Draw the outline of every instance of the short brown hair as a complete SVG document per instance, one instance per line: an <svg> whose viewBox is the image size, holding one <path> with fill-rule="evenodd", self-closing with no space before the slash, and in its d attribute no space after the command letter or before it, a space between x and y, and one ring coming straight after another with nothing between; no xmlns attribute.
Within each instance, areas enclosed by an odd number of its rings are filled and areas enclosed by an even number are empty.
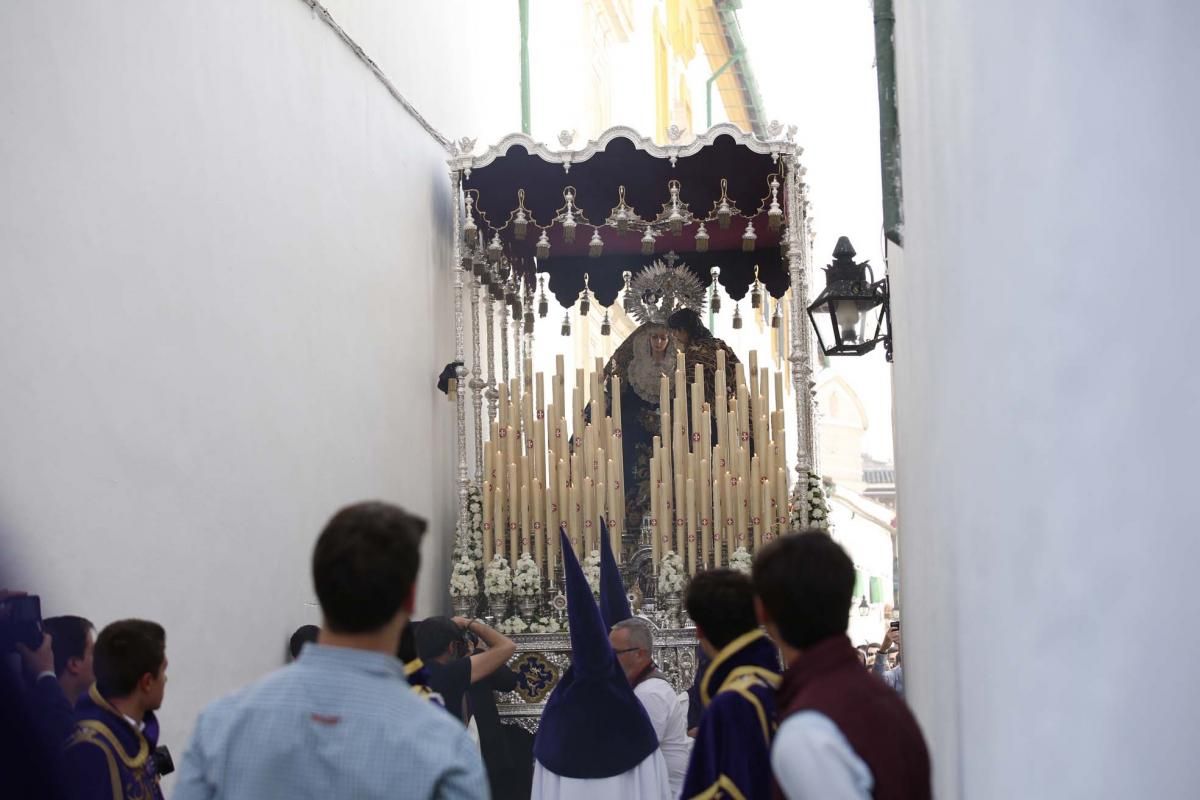
<svg viewBox="0 0 1200 800"><path fill-rule="evenodd" d="M725 568L717 568L697 574L690 582L685 598L685 607L688 615L716 649L721 650L739 637L758 628L753 600L754 591L750 578L741 572Z"/></svg>
<svg viewBox="0 0 1200 800"><path fill-rule="evenodd" d="M111 623L102 630L96 640L93 659L97 690L106 698L121 698L132 694L141 678L147 674L157 676L165 663L165 630L160 624L151 621L136 619L128 619Z"/></svg>
<svg viewBox="0 0 1200 800"><path fill-rule="evenodd" d="M391 504L380 502L363 502L343 508L327 523L314 548L312 567L315 589L328 629L343 633L364 633L381 628L399 611L412 589L420 564L419 544L426 527L425 521Z"/></svg>
<svg viewBox="0 0 1200 800"><path fill-rule="evenodd" d="M802 650L824 639L846 632L855 578L853 562L843 548L822 530L809 530L783 536L766 545L755 557L752 569L754 590L785 642L795 648Z"/></svg>
<svg viewBox="0 0 1200 800"><path fill-rule="evenodd" d="M54 655L54 667L56 676L61 676L66 669L68 662L71 658L84 659L88 634L94 630L94 625L86 618L70 615L56 616L42 620L43 630L52 636L52 648Z"/></svg>

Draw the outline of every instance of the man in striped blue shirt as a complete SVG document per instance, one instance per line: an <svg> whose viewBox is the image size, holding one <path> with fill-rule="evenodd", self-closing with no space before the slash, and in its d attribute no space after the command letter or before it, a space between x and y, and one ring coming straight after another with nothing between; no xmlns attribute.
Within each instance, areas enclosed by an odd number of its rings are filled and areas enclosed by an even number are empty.
<svg viewBox="0 0 1200 800"><path fill-rule="evenodd" d="M404 798L450 800L487 799L488 786L479 753L461 724L439 707L422 700L409 688L402 663L395 657L400 636L411 615L424 521L388 504L373 502L346 507L336 514L319 537L313 556L313 577L324 620L318 643L306 645L296 662L210 705L201 715L181 765L173 800L271 800Z"/></svg>

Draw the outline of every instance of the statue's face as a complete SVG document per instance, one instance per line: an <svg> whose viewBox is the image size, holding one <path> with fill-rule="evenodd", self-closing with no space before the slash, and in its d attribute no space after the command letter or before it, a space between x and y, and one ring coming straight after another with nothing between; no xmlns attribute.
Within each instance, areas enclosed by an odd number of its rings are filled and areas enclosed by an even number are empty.
<svg viewBox="0 0 1200 800"><path fill-rule="evenodd" d="M650 344L653 355L661 355L666 352L668 346L670 341L670 335L664 330L655 330L650 335Z"/></svg>
<svg viewBox="0 0 1200 800"><path fill-rule="evenodd" d="M690 338L688 334L684 329L676 328L671 331L672 334L679 349L686 350L689 344Z"/></svg>

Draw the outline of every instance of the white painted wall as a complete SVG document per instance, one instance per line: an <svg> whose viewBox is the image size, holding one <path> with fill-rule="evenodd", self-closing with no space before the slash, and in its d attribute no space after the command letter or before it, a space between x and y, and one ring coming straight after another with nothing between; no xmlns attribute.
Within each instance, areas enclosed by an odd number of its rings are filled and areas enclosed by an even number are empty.
<svg viewBox="0 0 1200 800"><path fill-rule="evenodd" d="M452 140L466 137L477 138L479 152L505 135L521 129L520 82L520 32L517 0L392 0L322 0L331 13L432 125ZM531 21L536 21L546 0L531 0ZM286 6L288 0L276 0L278 5Z"/></svg>
<svg viewBox="0 0 1200 800"><path fill-rule="evenodd" d="M1191 669L1200 647L1163 609L1192 609L1199 547L1187 499L1194 494L1200 378L1194 368L1200 324L1195 305L1200 283L1194 264L1195 190L1200 180L1194 133L1200 121L1200 97L1187 82L1200 71L1200 7L1186 2L976 3L901 0L897 25L907 236L903 266L894 264L896 430L907 688L931 742L939 798L1194 797L1199 774L1193 752L1200 701Z"/></svg>
<svg viewBox="0 0 1200 800"><path fill-rule="evenodd" d="M297 0L248 0L237 3L36 3L11 6L0 29L0 292L5 310L0 315L0 521L5 557L24 568L23 587L43 595L45 614L84 613L100 625L129 615L156 619L167 627L170 664L162 740L180 752L201 705L281 663L286 637L298 623L315 620L309 571L310 548L327 518L343 503L375 496L400 503L431 520L418 610L439 609L454 508L452 409L432 384L453 350L449 277L449 191L444 152L412 120L332 31Z"/></svg>

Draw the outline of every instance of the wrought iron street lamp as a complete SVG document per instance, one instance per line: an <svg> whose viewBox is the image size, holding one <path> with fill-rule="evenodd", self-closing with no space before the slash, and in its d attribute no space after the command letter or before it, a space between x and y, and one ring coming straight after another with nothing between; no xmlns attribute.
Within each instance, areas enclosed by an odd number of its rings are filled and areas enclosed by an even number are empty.
<svg viewBox="0 0 1200 800"><path fill-rule="evenodd" d="M856 253L848 238L843 236L839 238L833 252L833 262L825 268L827 286L807 309L823 353L828 356L839 355L863 355L870 352L880 343L884 343L887 360L891 361L892 350L889 315L889 289L887 277L875 282L873 270L867 261L854 262Z"/></svg>

